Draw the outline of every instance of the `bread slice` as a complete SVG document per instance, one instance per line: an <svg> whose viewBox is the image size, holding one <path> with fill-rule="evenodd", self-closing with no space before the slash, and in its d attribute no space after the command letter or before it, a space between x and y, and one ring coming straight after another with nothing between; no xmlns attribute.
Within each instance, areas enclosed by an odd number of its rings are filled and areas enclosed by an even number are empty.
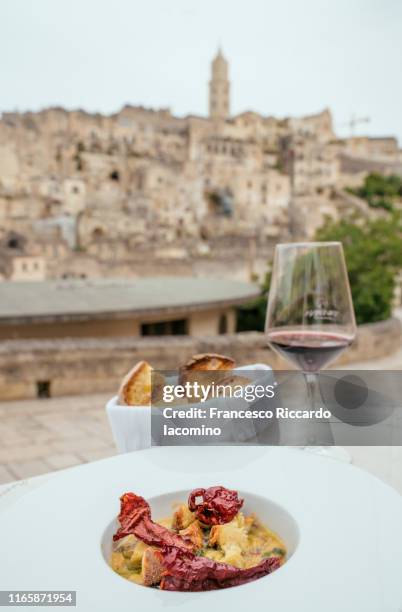
<svg viewBox="0 0 402 612"><path fill-rule="evenodd" d="M145 586L152 586L158 584L161 580L164 569L163 566L163 557L161 552L150 547L145 550L142 560L142 581Z"/></svg>
<svg viewBox="0 0 402 612"><path fill-rule="evenodd" d="M196 372L223 371L232 370L235 366L235 361L231 358L223 355L212 353L207 353L203 354L199 354L195 355L184 365L179 370L179 384L184 384L188 381L194 382L198 376L193 374Z"/></svg>
<svg viewBox="0 0 402 612"><path fill-rule="evenodd" d="M173 515L172 524L172 528L177 531L185 529L195 520L195 514L189 510L187 503L185 504L181 504L175 511Z"/></svg>
<svg viewBox="0 0 402 612"><path fill-rule="evenodd" d="M124 378L121 384L118 395L118 400L121 405L142 406L151 405L151 393L156 396L160 392L160 388L163 387L165 381L163 376L159 372L155 372L148 362L144 361L140 361L130 370ZM152 382L154 387L152 390Z"/></svg>
<svg viewBox="0 0 402 612"><path fill-rule="evenodd" d="M186 370L227 370L235 368L235 361L231 358L223 355L212 353L206 353L204 354L198 354L191 357L190 359L182 368Z"/></svg>
<svg viewBox="0 0 402 612"><path fill-rule="evenodd" d="M203 533L199 521L195 519L189 526L184 529L179 531L179 534L184 537L186 541L190 541L192 545L193 550L197 551L203 548Z"/></svg>

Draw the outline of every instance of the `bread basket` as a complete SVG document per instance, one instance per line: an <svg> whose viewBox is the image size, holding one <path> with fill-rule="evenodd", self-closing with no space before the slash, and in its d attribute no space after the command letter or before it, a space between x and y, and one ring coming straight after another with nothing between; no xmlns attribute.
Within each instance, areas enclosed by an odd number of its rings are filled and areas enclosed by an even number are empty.
<svg viewBox="0 0 402 612"><path fill-rule="evenodd" d="M151 438L151 408L148 406L135 406L119 405L117 396L113 396L106 405L106 411L116 446L119 453L125 453L152 447ZM250 384L252 384L256 373L262 371L267 372L272 369L264 364L258 363L239 367L235 371L245 376L247 371L250 373ZM223 403L228 400L222 398L213 400L213 403ZM246 430L243 434L244 440L248 439ZM206 407L211 402L207 402L202 406Z"/></svg>

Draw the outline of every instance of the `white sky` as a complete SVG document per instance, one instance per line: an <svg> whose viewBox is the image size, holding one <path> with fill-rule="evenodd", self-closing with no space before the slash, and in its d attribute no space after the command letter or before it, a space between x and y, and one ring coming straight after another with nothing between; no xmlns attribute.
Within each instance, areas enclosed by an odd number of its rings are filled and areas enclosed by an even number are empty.
<svg viewBox="0 0 402 612"><path fill-rule="evenodd" d="M229 60L232 86L232 113L252 109L267 115L283 116L309 114L329 106L334 114L335 130L343 136L350 130L343 126L354 112L359 117L369 116L372 122L356 127L356 134L397 135L402 144L402 0L53 0L0 0L0 110L35 110L52 105L112 113L126 103L157 107L169 106L175 114L206 114L210 61L220 41Z"/></svg>

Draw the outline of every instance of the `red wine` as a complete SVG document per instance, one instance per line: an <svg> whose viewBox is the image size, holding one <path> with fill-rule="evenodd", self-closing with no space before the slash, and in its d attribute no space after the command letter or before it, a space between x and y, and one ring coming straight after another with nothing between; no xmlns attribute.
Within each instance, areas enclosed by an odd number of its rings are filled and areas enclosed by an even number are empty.
<svg viewBox="0 0 402 612"><path fill-rule="evenodd" d="M269 344L282 356L291 362L299 369L305 372L316 372L322 369L332 361L346 348L351 344L353 337L338 333L328 333L320 331L278 331L269 331L267 337Z"/></svg>

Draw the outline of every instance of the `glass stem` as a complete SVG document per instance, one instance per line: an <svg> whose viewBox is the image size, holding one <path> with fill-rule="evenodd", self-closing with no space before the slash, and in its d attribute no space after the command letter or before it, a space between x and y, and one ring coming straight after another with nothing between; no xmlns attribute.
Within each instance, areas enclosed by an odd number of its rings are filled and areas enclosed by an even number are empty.
<svg viewBox="0 0 402 612"><path fill-rule="evenodd" d="M318 374L313 372L309 372L307 373L303 373L304 378L306 383L308 403L309 403L308 409L314 411L317 409L319 401L319 395ZM306 441L307 444L314 445L316 444L316 436L312 427L308 437Z"/></svg>
<svg viewBox="0 0 402 612"><path fill-rule="evenodd" d="M310 427L306 442L307 445L312 445L316 446L321 445L332 445L334 442L330 423L324 420L317 419L313 418L309 419ZM308 372L310 373L303 373L306 384L308 400L310 405L308 409L315 411L323 405L323 401L320 391L318 373Z"/></svg>
<svg viewBox="0 0 402 612"><path fill-rule="evenodd" d="M316 410L318 402L320 398L319 396L318 373L303 373L305 379L309 404L309 409Z"/></svg>

